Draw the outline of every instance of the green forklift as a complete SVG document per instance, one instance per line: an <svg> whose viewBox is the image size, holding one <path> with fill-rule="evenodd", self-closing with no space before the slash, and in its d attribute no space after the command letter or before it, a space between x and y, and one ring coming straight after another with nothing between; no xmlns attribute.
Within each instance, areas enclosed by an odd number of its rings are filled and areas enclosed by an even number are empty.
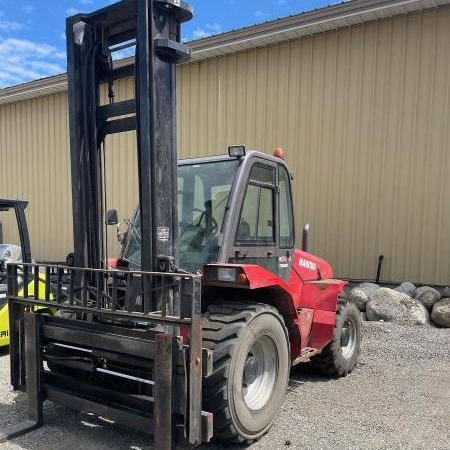
<svg viewBox="0 0 450 450"><path fill-rule="evenodd" d="M21 262L26 263L31 263L31 249L25 212L28 202L24 200L4 199L0 199L0 223L4 223L5 219L9 224L13 215L16 220L16 227L17 231L15 234L16 238L14 243L3 243L3 233L0 234L0 348L8 346L10 341L9 334L9 311L7 299L7 264ZM45 289L45 274L39 274L38 298L43 298ZM17 282L20 288L23 289L25 277L19 273ZM34 279L28 283L28 292L34 295ZM35 309L41 312L52 312L47 308L36 306Z"/></svg>

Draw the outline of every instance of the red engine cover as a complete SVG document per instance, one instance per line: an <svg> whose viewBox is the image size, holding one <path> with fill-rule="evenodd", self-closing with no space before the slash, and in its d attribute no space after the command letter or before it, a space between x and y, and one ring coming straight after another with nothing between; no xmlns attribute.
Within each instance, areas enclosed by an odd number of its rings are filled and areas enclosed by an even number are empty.
<svg viewBox="0 0 450 450"><path fill-rule="evenodd" d="M309 253L296 249L294 255L293 268L299 275L303 281L326 279L333 278L333 274L331 266L327 261Z"/></svg>
<svg viewBox="0 0 450 450"><path fill-rule="evenodd" d="M292 360L302 355L302 350L319 352L332 340L335 320L335 313L339 294L345 285L345 281L333 279L333 274L331 266L327 261L309 253L296 249L293 256L290 279L287 283L275 274L258 265L234 264L217 264L221 266L233 266L242 268L247 280L244 284L217 283L204 281L204 285L214 285L240 289L261 290L261 301L267 301L269 295L282 313L293 320L296 326L289 330Z"/></svg>

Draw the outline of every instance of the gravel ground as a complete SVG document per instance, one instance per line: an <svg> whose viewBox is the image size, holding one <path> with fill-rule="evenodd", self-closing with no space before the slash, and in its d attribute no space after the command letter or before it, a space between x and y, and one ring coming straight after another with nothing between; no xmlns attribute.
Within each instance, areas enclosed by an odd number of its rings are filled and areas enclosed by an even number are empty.
<svg viewBox="0 0 450 450"><path fill-rule="evenodd" d="M292 371L288 394L282 410L273 428L258 442L249 447L253 450L290 448L340 450L365 449L403 449L450 450L450 330L431 327L408 327L385 323L363 322L363 352L358 367L348 377L336 380L316 376L307 363ZM128 449L132 450L151 449L148 436L128 429L87 413L81 413L47 402L44 409L45 425L39 429L0 446L1 450L37 449L42 450L85 448L96 450ZM4 351L0 356L0 428L17 423L23 416L26 404L23 394L12 392L9 382L9 357ZM202 445L201 450L219 450L223 448L220 444ZM229 450L243 447L229 446Z"/></svg>

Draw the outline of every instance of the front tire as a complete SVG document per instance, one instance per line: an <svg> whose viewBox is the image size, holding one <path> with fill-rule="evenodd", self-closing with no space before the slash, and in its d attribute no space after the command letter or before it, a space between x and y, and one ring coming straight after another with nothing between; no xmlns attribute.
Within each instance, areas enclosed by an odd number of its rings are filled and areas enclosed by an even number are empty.
<svg viewBox="0 0 450 450"><path fill-rule="evenodd" d="M340 377L345 376L353 370L357 363L360 351L361 343L361 322L360 313L355 305L344 300L340 299L337 306L336 317L332 341L323 349L321 353L311 358L311 362L320 373L329 376Z"/></svg>
<svg viewBox="0 0 450 450"><path fill-rule="evenodd" d="M290 366L290 351L288 335L283 319L275 308L265 304L230 301L212 304L208 309L203 320L203 346L213 350L213 373L204 380L203 393L203 409L214 414L214 436L227 442L249 443L261 437L270 429L282 406L287 388Z"/></svg>

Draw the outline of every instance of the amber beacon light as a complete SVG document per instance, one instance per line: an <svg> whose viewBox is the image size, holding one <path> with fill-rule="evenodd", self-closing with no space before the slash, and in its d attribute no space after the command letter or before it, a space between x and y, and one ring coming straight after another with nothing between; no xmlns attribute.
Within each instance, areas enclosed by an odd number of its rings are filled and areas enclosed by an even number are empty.
<svg viewBox="0 0 450 450"><path fill-rule="evenodd" d="M275 149L273 153L273 156L281 159L284 160L284 153L282 148L280 147L279 147Z"/></svg>

